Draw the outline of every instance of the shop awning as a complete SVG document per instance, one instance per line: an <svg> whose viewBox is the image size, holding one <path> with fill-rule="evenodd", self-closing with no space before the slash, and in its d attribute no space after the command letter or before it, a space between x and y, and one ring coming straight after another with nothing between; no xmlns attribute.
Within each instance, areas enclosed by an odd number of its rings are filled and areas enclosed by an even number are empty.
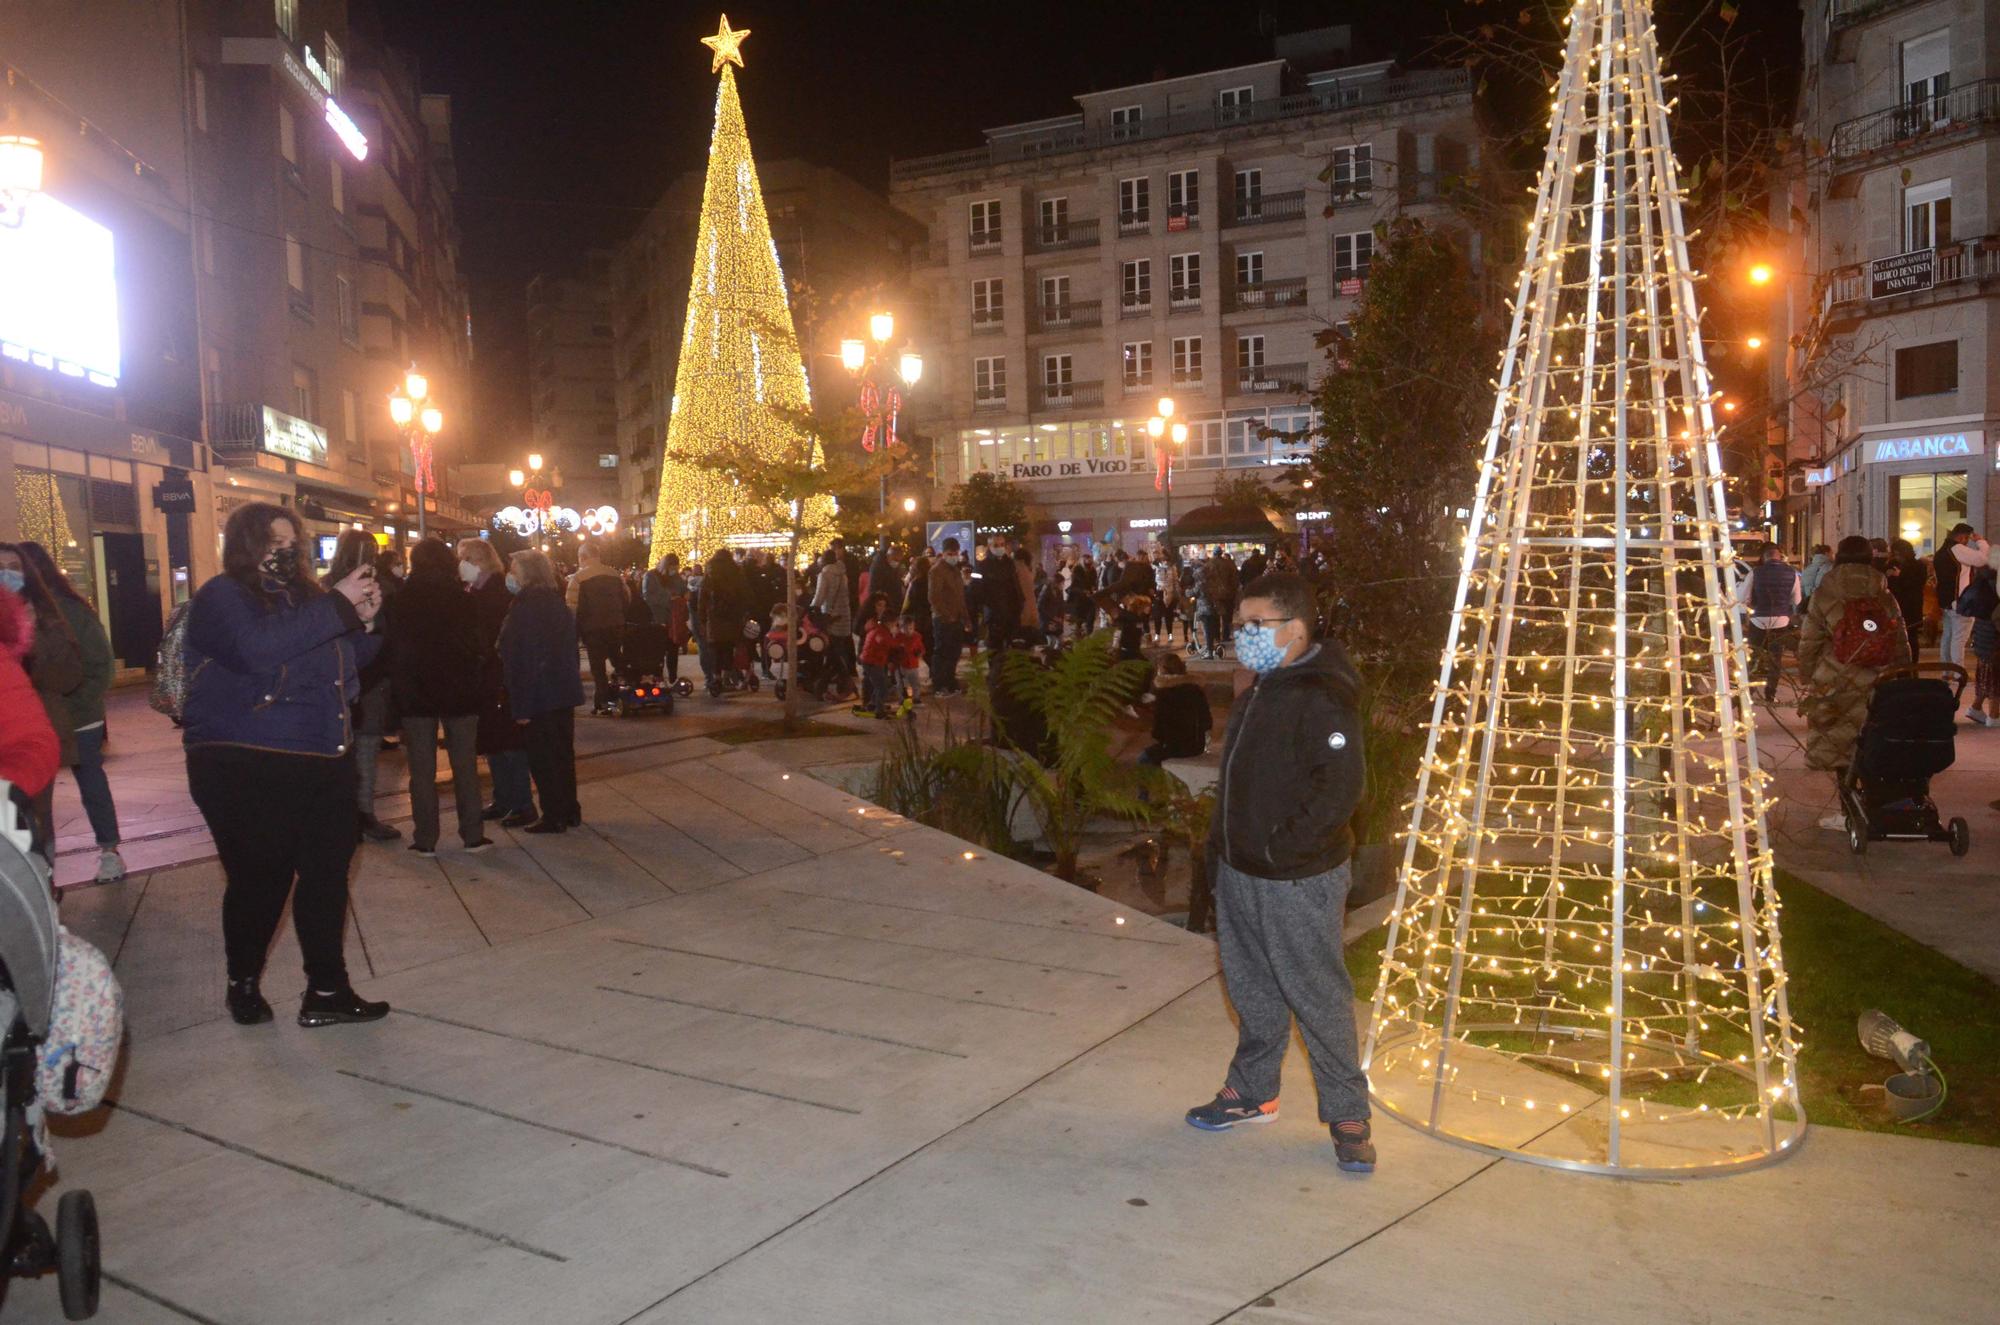
<svg viewBox="0 0 2000 1325"><path fill-rule="evenodd" d="M296 489L296 504L301 513L310 517L343 522L359 521L373 523L383 519L371 497L321 485L299 483Z"/></svg>
<svg viewBox="0 0 2000 1325"><path fill-rule="evenodd" d="M1176 543L1209 541L1218 542L1246 542L1276 544L1284 535L1262 508L1207 505L1189 511L1175 519L1170 533Z"/></svg>

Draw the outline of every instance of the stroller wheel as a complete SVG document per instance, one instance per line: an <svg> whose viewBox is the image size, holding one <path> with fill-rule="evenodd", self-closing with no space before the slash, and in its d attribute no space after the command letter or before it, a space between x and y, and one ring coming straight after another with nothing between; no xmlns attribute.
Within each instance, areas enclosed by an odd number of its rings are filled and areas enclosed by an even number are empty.
<svg viewBox="0 0 2000 1325"><path fill-rule="evenodd" d="M746 673L746 679L745 683L749 691L754 692L758 691L761 687L761 681L758 675L754 672Z"/></svg>
<svg viewBox="0 0 2000 1325"><path fill-rule="evenodd" d="M683 678L675 681L673 687L675 694L683 698L689 697L693 694L694 686L690 679Z"/></svg>
<svg viewBox="0 0 2000 1325"><path fill-rule="evenodd" d="M773 690L774 697L781 702L786 698L788 687L786 681L782 680L774 681Z"/></svg>
<svg viewBox="0 0 2000 1325"><path fill-rule="evenodd" d="M98 1311L100 1286L100 1248L98 1222L93 1198L88 1191L71 1191L62 1196L59 1203L57 1225L58 1283L63 1311L67 1320L83 1320L93 1317Z"/></svg>
<svg viewBox="0 0 2000 1325"><path fill-rule="evenodd" d="M1850 851L1857 855L1865 854L1869 840L1865 822L1851 813L1847 818L1846 826Z"/></svg>
<svg viewBox="0 0 2000 1325"><path fill-rule="evenodd" d="M1968 853L1970 842L1969 824L1963 817L1954 817L1948 824L1950 852L1955 856L1962 857Z"/></svg>

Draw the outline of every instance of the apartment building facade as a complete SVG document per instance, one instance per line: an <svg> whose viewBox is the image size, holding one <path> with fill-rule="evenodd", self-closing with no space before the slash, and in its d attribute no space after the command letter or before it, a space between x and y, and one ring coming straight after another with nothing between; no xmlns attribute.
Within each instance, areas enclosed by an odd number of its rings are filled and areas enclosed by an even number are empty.
<svg viewBox="0 0 2000 1325"><path fill-rule="evenodd" d="M924 244L924 228L873 191L836 171L792 158L759 163L758 174L780 267L788 281L808 287L812 294L799 306L809 377L816 393L843 389L837 351L840 338L860 334L856 326L840 326L840 315L855 294L873 292L891 309L908 306L906 279L912 256ZM657 501L662 453L671 407L700 217L705 172L692 170L675 181L631 238L613 253L611 272L615 353L620 512L642 536L649 535Z"/></svg>
<svg viewBox="0 0 2000 1325"><path fill-rule="evenodd" d="M572 274L541 274L526 287L533 450L543 456L546 473L560 478L559 503L579 510L619 504L621 456L618 448L609 252L586 253L582 269Z"/></svg>
<svg viewBox="0 0 2000 1325"><path fill-rule="evenodd" d="M1161 396L1171 397L1190 434L1173 471L1175 512L1201 506L1228 472L1276 473L1304 456L1313 419L1307 394L1323 363L1314 336L1351 315L1367 283L1378 223L1400 213L1456 225L1452 183L1479 170L1482 152L1469 81L1462 71L1402 72L1385 62L1315 69L1283 58L1079 96L1074 114L987 130L983 147L893 164L891 200L927 226L929 260L915 273L931 304L925 421L938 435L934 500L973 473L999 473L1026 486L1042 547L1115 541L1134 551L1161 537L1167 518L1145 425ZM1479 236L1468 229L1469 251L1479 261Z"/></svg>
<svg viewBox="0 0 2000 1325"><path fill-rule="evenodd" d="M2000 11L1981 0L1808 0L1798 137L1810 150L1777 203L1791 223L1782 304L1787 352L1771 369L1786 461L1780 513L1783 538L1798 549L1852 534L1910 540L1923 555L1959 520L1987 530L2000 514L2000 363L2000 190Z"/></svg>

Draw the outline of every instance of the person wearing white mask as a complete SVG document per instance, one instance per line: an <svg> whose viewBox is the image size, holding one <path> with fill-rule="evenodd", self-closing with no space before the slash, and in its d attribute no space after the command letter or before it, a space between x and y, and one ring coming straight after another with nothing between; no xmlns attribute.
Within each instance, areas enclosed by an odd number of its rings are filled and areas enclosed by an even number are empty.
<svg viewBox="0 0 2000 1325"><path fill-rule="evenodd" d="M957 669L966 636L968 616L960 546L956 537L946 537L941 544L941 555L930 567L927 584L934 645L929 661L933 695L950 696L958 693Z"/></svg>

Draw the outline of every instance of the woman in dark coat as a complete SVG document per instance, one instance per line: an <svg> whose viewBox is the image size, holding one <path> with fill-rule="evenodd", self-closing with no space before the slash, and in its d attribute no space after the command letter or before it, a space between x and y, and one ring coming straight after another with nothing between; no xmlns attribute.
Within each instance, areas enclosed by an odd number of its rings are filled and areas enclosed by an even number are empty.
<svg viewBox="0 0 2000 1325"><path fill-rule="evenodd" d="M737 652L745 642L744 626L752 617L750 585L744 569L725 548L711 556L706 565L699 602L701 637L708 642L715 669L708 680L711 694L720 693L720 673L736 668Z"/></svg>
<svg viewBox="0 0 2000 1325"><path fill-rule="evenodd" d="M574 761L574 710L585 701L578 668L575 618L564 602L553 567L546 555L533 550L515 553L507 583L516 596L497 638L509 708L522 737L541 805L541 817L524 831L542 834L559 833L582 824Z"/></svg>
<svg viewBox="0 0 2000 1325"><path fill-rule="evenodd" d="M438 734L442 726L454 787L459 835L467 852L480 852L494 845L483 835L476 754L481 673L481 653L476 606L459 575L455 553L441 539L426 536L411 549L411 573L390 610L385 634L391 654L391 684L407 754L414 821L410 850L424 856L434 855L439 833L439 811L436 781Z"/></svg>
<svg viewBox="0 0 2000 1325"><path fill-rule="evenodd" d="M1924 597L1931 569L1928 563L1917 556L1914 546L1906 539L1899 538L1891 542L1890 562L1886 575L1889 591L1896 600L1906 625L1912 658L1918 657L1920 649L1919 638L1925 618Z"/></svg>
<svg viewBox="0 0 2000 1325"><path fill-rule="evenodd" d="M505 828L524 827L536 820L531 775L520 732L508 708L503 672L498 650L499 635L514 598L506 583L506 570L496 550L485 538L469 537L457 544L458 572L474 604L481 652L481 672L477 752L487 758L493 784L493 801L482 809L482 819L500 821Z"/></svg>
<svg viewBox="0 0 2000 1325"><path fill-rule="evenodd" d="M185 629L186 699L182 721L190 791L210 830L227 880L222 904L230 1015L241 1025L269 1021L274 1014L258 988L269 947L289 897L308 982L297 1019L305 1027L376 1020L388 1014L387 1003L362 1000L350 986L343 950L348 868L356 842L353 737L349 706L358 692L357 670L375 655L380 641L366 629L381 605L372 567L356 569L325 592L311 579L295 515L281 506L254 502L232 512L224 533L223 572L203 585L193 599Z"/></svg>

